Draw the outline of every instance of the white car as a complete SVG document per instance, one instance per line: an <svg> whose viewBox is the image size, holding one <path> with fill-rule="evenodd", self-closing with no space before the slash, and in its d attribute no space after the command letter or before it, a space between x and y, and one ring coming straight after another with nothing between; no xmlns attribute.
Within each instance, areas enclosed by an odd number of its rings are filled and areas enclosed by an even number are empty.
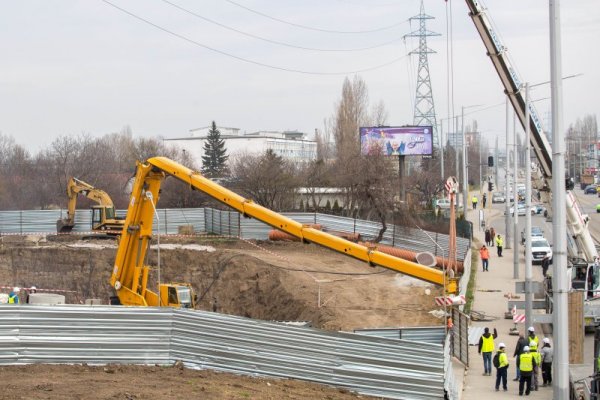
<svg viewBox="0 0 600 400"><path fill-rule="evenodd" d="M541 263L544 258L547 257L551 260L553 255L551 246L545 238L541 237L532 237L532 259L533 263Z"/></svg>
<svg viewBox="0 0 600 400"><path fill-rule="evenodd" d="M519 203L517 206L517 212L518 216L525 216L527 211L527 208L525 204ZM531 206L530 211L531 215L535 215L536 213L536 207ZM514 206L510 208L510 215L514 215ZM506 211L503 213L506 214Z"/></svg>
<svg viewBox="0 0 600 400"><path fill-rule="evenodd" d="M436 199L436 203L435 207L441 209L450 209L450 200L446 198L441 198L443 199ZM455 202L455 208L462 208L462 205L457 206L457 202Z"/></svg>
<svg viewBox="0 0 600 400"><path fill-rule="evenodd" d="M498 192L494 192L492 196L492 203L505 203L506 201L506 199L503 193Z"/></svg>

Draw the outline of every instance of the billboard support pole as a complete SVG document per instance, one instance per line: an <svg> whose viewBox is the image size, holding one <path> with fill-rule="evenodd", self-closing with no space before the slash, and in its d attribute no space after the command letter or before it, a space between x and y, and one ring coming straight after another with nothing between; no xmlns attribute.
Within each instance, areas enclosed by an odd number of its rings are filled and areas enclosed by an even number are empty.
<svg viewBox="0 0 600 400"><path fill-rule="evenodd" d="M399 155L398 158L399 166L398 164L399 185L399 189L400 201L405 202L406 198L406 192L404 183L405 169L405 156L403 155Z"/></svg>

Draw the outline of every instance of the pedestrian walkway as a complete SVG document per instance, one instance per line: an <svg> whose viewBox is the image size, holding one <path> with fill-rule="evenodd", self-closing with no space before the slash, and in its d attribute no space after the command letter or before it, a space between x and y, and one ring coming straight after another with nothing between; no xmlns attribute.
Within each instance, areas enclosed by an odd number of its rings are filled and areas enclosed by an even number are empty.
<svg viewBox="0 0 600 400"><path fill-rule="evenodd" d="M469 346L469 368L466 370L462 396L462 400L503 399L518 397L518 382L513 381L516 375L516 362L513 356L518 337L509 335L509 330L515 326L511 319L504 319L508 300L504 295L508 293L515 293L515 287L513 259L515 249L503 249L503 257L499 258L495 247L490 248L489 271L483 273L480 259L473 266L473 271L476 275L473 310L483 312L494 321L472 321L472 327L489 327L491 333L495 327L499 337L495 340L496 348L500 342L505 343L510 365L508 371L508 391L504 392L501 385L499 393L495 391L496 369L494 368L491 376L484 376L483 360L476 346ZM486 209L486 227L493 226L497 232L506 238L505 231L504 216L500 210L494 209ZM466 217L473 223L474 231L474 242L478 249L484 242L484 231L479 228L479 210L469 210ZM539 391L534 391L526 398L535 399L552 399L552 387L542 387L541 373L539 379ZM523 246L515 250L519 252L520 281L525 279ZM542 281L541 266L533 265L533 279ZM539 325L534 325L536 332L541 342L544 335ZM529 325L518 324L519 332L524 332ZM524 300L524 294L520 294L520 300ZM477 250L473 250L475 254L479 254Z"/></svg>

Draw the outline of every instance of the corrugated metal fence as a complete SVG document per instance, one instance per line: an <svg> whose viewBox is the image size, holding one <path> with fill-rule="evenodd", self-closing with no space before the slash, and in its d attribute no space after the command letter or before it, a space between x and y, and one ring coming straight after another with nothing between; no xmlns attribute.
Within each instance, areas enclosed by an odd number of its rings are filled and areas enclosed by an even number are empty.
<svg viewBox="0 0 600 400"><path fill-rule="evenodd" d="M35 363L76 363L103 364L108 363L171 364L180 359L190 368L207 368L235 373L301 379L350 389L364 394L401 399L444 399L444 363L448 361L441 344L421 343L417 341L395 340L299 327L201 311L160 308L117 307L68 305L52 307L1 305L0 312L0 365Z"/></svg>
<svg viewBox="0 0 600 400"><path fill-rule="evenodd" d="M237 212L219 210L208 208L196 208L194 209L157 209L158 218L154 218L154 232L162 234L176 234L180 225L192 225L195 232L203 232L251 239L266 240L271 227L257 220L243 217ZM0 211L0 234L56 233L56 221L66 216L65 210L28 210L24 211ZM381 243L417 252L428 251L438 256L446 256L448 252L448 235L432 232L426 233L420 229L393 225L389 225ZM358 233L367 241L376 237L382 224L376 222L318 213L281 213L301 223L319 224L328 230ZM91 225L91 210L77 210L73 232L89 232ZM457 257L460 262L465 260L470 247L470 239L457 238ZM125 216L127 210L118 210L116 215Z"/></svg>

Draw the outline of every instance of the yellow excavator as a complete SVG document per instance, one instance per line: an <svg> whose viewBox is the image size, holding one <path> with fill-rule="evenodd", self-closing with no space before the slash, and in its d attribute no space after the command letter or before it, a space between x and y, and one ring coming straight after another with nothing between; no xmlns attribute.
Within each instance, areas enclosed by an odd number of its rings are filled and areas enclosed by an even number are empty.
<svg viewBox="0 0 600 400"><path fill-rule="evenodd" d="M165 157L156 157L138 163L124 227L118 247L110 282L116 293L111 300L111 304L146 306L164 306L194 308L196 299L190 283L162 283L159 278L158 293L151 290L148 285L150 267L145 265L147 253L152 235L153 220L159 198L161 184L167 176L171 176L187 184L191 189L200 191L236 210L246 217L251 217L296 237L303 241L317 244L368 263L386 268L444 287L449 295L458 292L458 282L456 278L447 276L445 272L386 254L372 247L367 247L321 231L310 226L302 224L259 205L221 186L198 173Z"/></svg>
<svg viewBox="0 0 600 400"><path fill-rule="evenodd" d="M72 177L69 181L67 187L68 204L67 217L62 219L57 220L57 233L64 233L71 232L75 225L75 215L77 199L78 195L82 195L98 203L97 205L92 206L92 211L91 230L95 232L101 232L110 235L120 235L124 225L124 219L116 216L115 210L112 199L106 192L76 178Z"/></svg>

